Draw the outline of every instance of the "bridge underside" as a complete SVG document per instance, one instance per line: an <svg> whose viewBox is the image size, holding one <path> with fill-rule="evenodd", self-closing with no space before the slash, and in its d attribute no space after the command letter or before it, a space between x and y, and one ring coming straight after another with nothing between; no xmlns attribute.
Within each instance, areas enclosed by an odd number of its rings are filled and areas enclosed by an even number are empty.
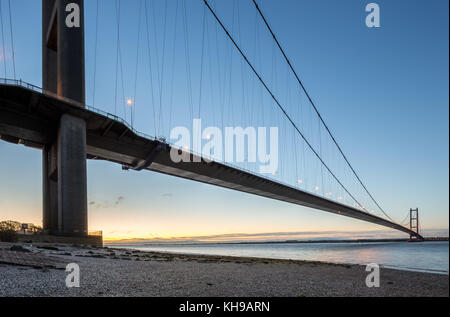
<svg viewBox="0 0 450 317"><path fill-rule="evenodd" d="M407 228L379 217L316 195L216 162L186 163L174 163L170 158L170 146L162 142L138 135L120 121L107 114L103 115L93 111L79 107L74 104L55 97L16 85L0 84L0 139L17 144L21 144L41 149L55 141L61 116L66 114L86 120L87 158L114 162L135 170L148 170L244 192L291 203L350 217L402 231L412 236L418 235Z"/></svg>

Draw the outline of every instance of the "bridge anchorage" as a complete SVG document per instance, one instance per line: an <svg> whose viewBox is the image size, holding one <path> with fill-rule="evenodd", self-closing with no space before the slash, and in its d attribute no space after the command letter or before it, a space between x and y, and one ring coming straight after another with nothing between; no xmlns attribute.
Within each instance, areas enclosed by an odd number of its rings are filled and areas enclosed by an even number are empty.
<svg viewBox="0 0 450 317"><path fill-rule="evenodd" d="M203 160L189 150L175 149L191 156L194 163L183 162L175 163L169 155L173 147L163 139L157 139L137 132L121 118L85 105L84 0L42 0L42 89L18 80L0 80L0 139L17 144L22 144L43 150L43 224L45 231L53 235L84 237L88 235L86 159L106 160L121 165L123 169L152 171L303 206L365 221L401 231L409 235L412 241L422 241L419 231L418 213L410 212L410 226L403 225L387 218L381 217L367 211L361 204L351 205L251 172L226 163ZM65 22L67 14L66 7L70 4L75 4L79 7L80 21L77 27L68 27ZM265 86L271 96L275 98L268 86ZM256 70L250 65L257 77L261 79ZM228 37L230 33L225 30Z"/></svg>

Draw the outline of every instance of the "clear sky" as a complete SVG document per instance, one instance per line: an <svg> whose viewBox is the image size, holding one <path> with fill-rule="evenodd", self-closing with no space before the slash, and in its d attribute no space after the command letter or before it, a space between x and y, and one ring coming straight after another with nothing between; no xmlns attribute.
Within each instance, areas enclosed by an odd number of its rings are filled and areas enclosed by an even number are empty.
<svg viewBox="0 0 450 317"><path fill-rule="evenodd" d="M381 11L381 28L367 28L365 24L367 1L259 0L260 5L312 97L339 143L369 189L392 218L400 222L411 207L420 207L422 227L430 229L449 229L449 149L448 0L378 1ZM199 0L147 0L100 0L97 13L97 0L86 0L86 81L87 103L131 121L130 108L124 104L128 97L134 101L134 125L138 130L152 135L168 137L171 126L190 126L193 118L200 117L206 126L279 126L281 134L280 151L280 172L273 178L293 185L298 178L304 180L302 189L312 191L317 184L321 195L329 191L336 197L342 192L322 170L280 114ZM324 232L323 236L336 235L335 231L362 232L384 229L378 226L310 209L149 172L124 172L118 164L88 161L89 230L103 230L106 238L181 237L243 233L252 234L263 233L304 232L307 237L313 232ZM369 201L342 162L311 110L249 0L212 0L213 7L299 126L349 188L369 206ZM42 220L41 151L0 142L0 218L40 224ZM12 4L14 53L17 78L41 86L41 15L40 0L13 0ZM1 49L0 77L13 78L13 65L7 1L0 0L2 5L5 55ZM117 20L115 4L120 2L119 60L117 53ZM254 168L248 164L240 167Z"/></svg>

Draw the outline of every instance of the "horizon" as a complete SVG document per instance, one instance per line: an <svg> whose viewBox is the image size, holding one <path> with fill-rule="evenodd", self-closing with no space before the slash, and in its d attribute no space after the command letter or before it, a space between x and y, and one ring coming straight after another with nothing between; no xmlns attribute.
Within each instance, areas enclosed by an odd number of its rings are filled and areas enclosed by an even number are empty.
<svg viewBox="0 0 450 317"><path fill-rule="evenodd" d="M274 242L297 241L347 240L362 240L406 239L405 235L401 232L385 229L380 229L365 231L312 231L290 232L238 233L228 233L209 235L183 236L176 236L158 237L154 236L140 237L133 236L129 237L124 236L114 237L103 237L104 243L109 245L118 244L125 245L129 243L131 244L152 243L159 244L208 243L269 243ZM426 228L421 230L420 233L424 238L449 238L449 228ZM10 219L0 219L0 222L15 222L36 225L30 222L22 222Z"/></svg>
<svg viewBox="0 0 450 317"><path fill-rule="evenodd" d="M387 239L406 239L404 235L399 232L393 232L389 230L374 230L370 231L357 231L353 232L335 231L299 232L282 232L260 233L249 234L247 233L236 233L205 236L175 237L141 237L109 239L103 239L106 244L130 244L151 243L159 244L206 243L263 243L293 241L310 241L333 240L359 240L366 239L370 240ZM421 235L426 238L437 238L435 237L445 238L449 238L449 229L425 229L421 231Z"/></svg>

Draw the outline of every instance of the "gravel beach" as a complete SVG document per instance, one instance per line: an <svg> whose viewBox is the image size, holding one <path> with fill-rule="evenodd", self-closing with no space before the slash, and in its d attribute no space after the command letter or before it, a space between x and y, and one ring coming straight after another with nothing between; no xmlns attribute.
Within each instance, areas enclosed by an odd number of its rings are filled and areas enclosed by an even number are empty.
<svg viewBox="0 0 450 317"><path fill-rule="evenodd" d="M367 273L364 266L354 265L343 265L315 262L212 256L183 255L136 251L123 249L105 248L77 247L65 245L36 245L0 243L0 296L28 297L55 296L73 296L77 297L94 296L138 296L201 297L205 296L220 297L224 296L261 297L360 296L449 296L449 276L445 275L402 271L382 268L380 272L380 288L368 288L365 283ZM80 288L67 288L65 282L67 274L65 268L68 263L77 263L80 268Z"/></svg>

